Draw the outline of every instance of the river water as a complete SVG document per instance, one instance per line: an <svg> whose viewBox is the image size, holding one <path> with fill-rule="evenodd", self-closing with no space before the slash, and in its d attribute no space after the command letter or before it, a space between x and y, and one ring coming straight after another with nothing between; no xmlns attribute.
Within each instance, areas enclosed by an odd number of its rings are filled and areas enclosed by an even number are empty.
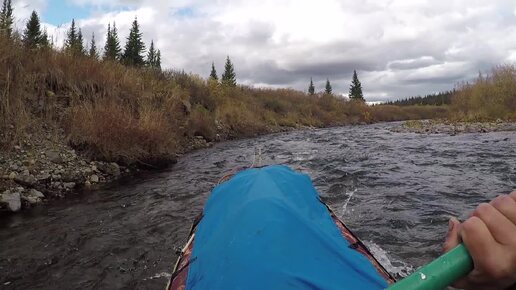
<svg viewBox="0 0 516 290"><path fill-rule="evenodd" d="M255 159L264 164L286 164L310 175L317 189L323 197L357 235L366 243L389 270L399 276L429 261L439 254L449 217L465 218L475 205L511 191L516 185L516 132L499 132L451 136L445 135L423 135L389 132L394 123L291 132L217 144L213 148L197 151L184 156L170 169L125 180L102 190L87 192L0 220L0 289L76 289L80 288L113 289L163 289L177 257L175 250L184 244L193 218L202 210L203 203L212 188L225 173L237 167L250 166Z"/></svg>

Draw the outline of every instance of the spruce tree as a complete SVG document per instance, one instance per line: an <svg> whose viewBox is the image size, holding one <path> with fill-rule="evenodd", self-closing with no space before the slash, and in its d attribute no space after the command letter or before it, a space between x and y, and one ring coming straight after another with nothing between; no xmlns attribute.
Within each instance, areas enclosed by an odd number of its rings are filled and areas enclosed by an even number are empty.
<svg viewBox="0 0 516 290"><path fill-rule="evenodd" d="M89 57L96 59L100 58L99 57L99 55L97 49L95 40L95 36L93 32L92 34L92 37L90 43L89 54L88 52Z"/></svg>
<svg viewBox="0 0 516 290"><path fill-rule="evenodd" d="M158 49L156 54L155 65L154 67L159 70L161 70L161 53L159 49Z"/></svg>
<svg viewBox="0 0 516 290"><path fill-rule="evenodd" d="M75 45L75 51L76 55L83 55L85 54L84 41L83 35L81 29L79 28L77 33L77 37Z"/></svg>
<svg viewBox="0 0 516 290"><path fill-rule="evenodd" d="M142 35L136 17L132 24L128 38L126 44L124 53L122 59L123 63L127 65L134 66L141 66L145 64L143 54L145 50L145 45L142 39Z"/></svg>
<svg viewBox="0 0 516 290"><path fill-rule="evenodd" d="M212 66L210 75L209 79L216 81L218 81L218 78L216 70L214 64L214 62L212 62Z"/></svg>
<svg viewBox="0 0 516 290"><path fill-rule="evenodd" d="M4 0L2 5L2 9L0 11L0 34L4 35L10 38L12 33L12 26L14 21L13 10L11 0Z"/></svg>
<svg viewBox="0 0 516 290"><path fill-rule="evenodd" d="M228 55L225 66L225 70L221 78L221 83L224 85L234 87L236 86L236 74L235 74L233 65Z"/></svg>
<svg viewBox="0 0 516 290"><path fill-rule="evenodd" d="M117 23L113 23L113 27L112 29L110 24L108 24L107 37L107 38L104 49L104 54L103 59L106 60L116 61L120 59L121 55L121 49L117 31L116 24Z"/></svg>
<svg viewBox="0 0 516 290"><path fill-rule="evenodd" d="M46 48L50 48L52 47L50 41L49 42L49 37L47 32L45 28L41 36L40 43L39 43L41 47Z"/></svg>
<svg viewBox="0 0 516 290"><path fill-rule="evenodd" d="M148 54L147 53L147 58L146 65L152 68L155 67L156 61L156 52L157 54L156 50L155 52L154 43L152 39L151 43Z"/></svg>
<svg viewBox="0 0 516 290"><path fill-rule="evenodd" d="M332 88L329 80L328 78L326 83L325 90L325 94L332 94Z"/></svg>
<svg viewBox="0 0 516 290"><path fill-rule="evenodd" d="M65 42L65 49L67 50L71 50L76 42L77 40L77 32L76 28L75 21L73 18L72 21L71 26L67 33L67 38Z"/></svg>
<svg viewBox="0 0 516 290"><path fill-rule="evenodd" d="M79 28L79 30L78 31L74 19L72 19L72 22L70 28L67 33L67 38L65 42L65 51L70 54L74 56L75 56L79 55L83 53L82 33Z"/></svg>
<svg viewBox="0 0 516 290"><path fill-rule="evenodd" d="M310 95L314 95L315 93L315 89L312 78L311 78L308 90L308 92Z"/></svg>
<svg viewBox="0 0 516 290"><path fill-rule="evenodd" d="M365 99L363 97L362 89L361 84L359 80L355 69L354 71L352 81L349 92L349 98L353 100L365 101Z"/></svg>
<svg viewBox="0 0 516 290"><path fill-rule="evenodd" d="M42 34L40 25L40 21L36 11L33 11L28 22L27 23L22 38L23 43L26 48L33 49L38 47L41 42L42 38Z"/></svg>

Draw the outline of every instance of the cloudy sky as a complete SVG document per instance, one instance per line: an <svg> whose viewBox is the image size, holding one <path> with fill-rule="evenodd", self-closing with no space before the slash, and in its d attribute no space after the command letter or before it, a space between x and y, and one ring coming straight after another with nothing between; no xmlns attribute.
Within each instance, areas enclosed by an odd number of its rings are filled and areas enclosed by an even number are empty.
<svg viewBox="0 0 516 290"><path fill-rule="evenodd" d="M240 83L265 87L289 87L306 91L311 76L318 90L323 90L326 79L330 79L335 93L347 94L353 70L357 69L367 101L376 101L436 92L453 88L458 82L476 77L479 71L486 72L494 65L516 61L516 1L511 0L311 0L90 0L13 0L17 27L22 29L31 11L37 10L49 33L55 37L57 43L61 43L72 18L76 19L88 40L94 31L99 47L103 46L107 24L115 20L123 43L131 23L137 15L146 43L153 39L162 53L164 67L184 70L205 76L209 74L211 62L214 61L220 75L227 54L231 57Z"/></svg>

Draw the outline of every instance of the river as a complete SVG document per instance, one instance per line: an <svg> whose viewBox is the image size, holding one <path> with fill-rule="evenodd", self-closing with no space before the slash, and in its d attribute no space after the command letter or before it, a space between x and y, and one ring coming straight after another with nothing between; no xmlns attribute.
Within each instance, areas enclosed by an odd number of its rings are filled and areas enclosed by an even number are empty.
<svg viewBox="0 0 516 290"><path fill-rule="evenodd" d="M145 174L118 182L100 190L83 193L14 215L0 218L0 288L7 289L163 289L177 257L176 251L186 240L191 222L202 209L204 200L221 176L237 167L248 166L260 159L262 164L286 164L310 175L317 189L323 197L357 235L364 241L391 272L401 275L429 261L439 254L450 216L465 218L477 204L509 192L516 187L516 132L501 132L455 135L421 135L410 133L393 133L389 129L394 123L290 132L263 136L258 138L220 143L211 148L193 152L180 158L177 164L167 170Z"/></svg>

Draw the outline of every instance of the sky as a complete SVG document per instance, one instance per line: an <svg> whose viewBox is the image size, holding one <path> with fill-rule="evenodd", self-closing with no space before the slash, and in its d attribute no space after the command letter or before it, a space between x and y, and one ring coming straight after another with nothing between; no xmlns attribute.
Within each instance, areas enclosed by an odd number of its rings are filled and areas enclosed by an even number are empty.
<svg viewBox="0 0 516 290"><path fill-rule="evenodd" d="M53 36L56 44L61 45L73 17L88 41L95 32L98 47L102 50L108 23L115 21L123 46L132 21L137 16L147 47L153 39L162 54L162 66L166 69L182 70L208 77L213 61L220 76L223 71L225 59L228 55L234 64L238 82L249 86L291 88L306 91L312 77L317 91L322 91L328 78L335 94L347 95L353 72L357 71L367 101L374 102L427 94L453 89L459 83L473 79L481 72L487 75L493 66L516 62L516 1L512 0L303 0L57 0L13 0L17 28L22 30L32 10L36 10L49 34Z"/></svg>

